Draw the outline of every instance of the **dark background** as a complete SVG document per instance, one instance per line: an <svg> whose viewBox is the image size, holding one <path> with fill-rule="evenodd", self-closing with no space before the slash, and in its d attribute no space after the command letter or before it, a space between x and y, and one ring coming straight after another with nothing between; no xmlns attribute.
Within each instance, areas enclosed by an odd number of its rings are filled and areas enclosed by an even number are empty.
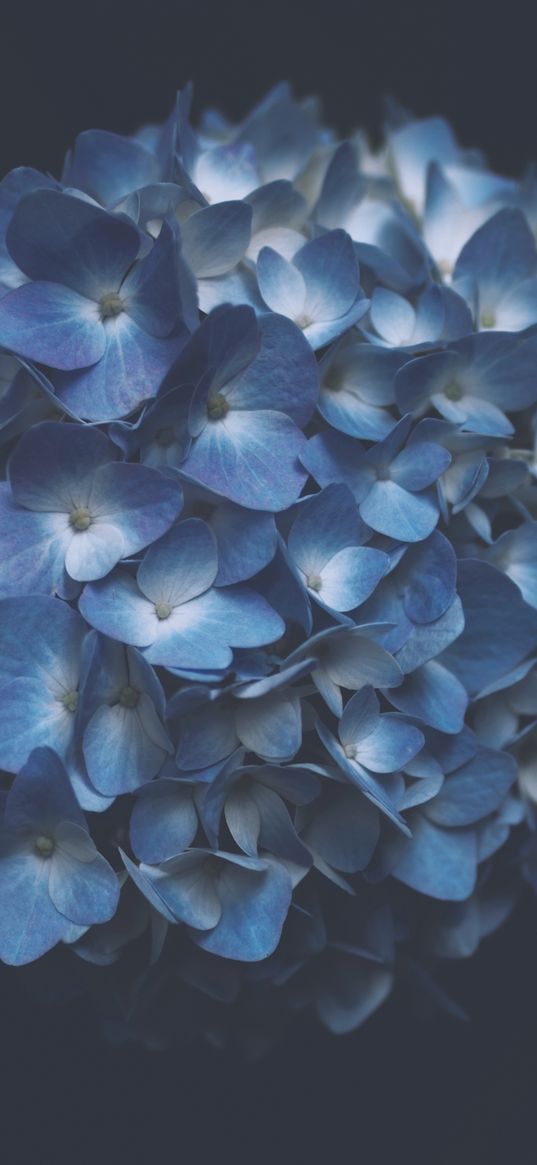
<svg viewBox="0 0 537 1165"><path fill-rule="evenodd" d="M234 1053L219 1054L203 1047L153 1054L134 1048L112 1048L102 1041L87 1007L75 1002L52 1010L26 998L16 974L0 976L0 1024L2 1055L0 1106L2 1155L7 1165L170 1163L220 1160L259 1163L345 1162L380 1165L390 1162L436 1165L536 1165L535 1110L537 1079L537 909L528 892L509 924L469 962L448 967L443 980L473 1017L467 1025L442 1017L419 1023L401 1000L391 1003L353 1037L335 1039L305 1022L259 1065L247 1065ZM123 132L168 114L176 88L193 78L197 110L209 103L238 118L277 80L290 78L298 95L321 94L329 123L343 133L359 123L378 133L383 94L391 94L419 114L441 113L451 118L463 144L482 146L496 169L516 175L537 153L537 8L530 3L446 5L437 1L288 3L277 0L155 0L141 7L118 0L63 4L11 0L0 20L0 171L25 163L58 174L64 152L78 131L96 126Z"/></svg>

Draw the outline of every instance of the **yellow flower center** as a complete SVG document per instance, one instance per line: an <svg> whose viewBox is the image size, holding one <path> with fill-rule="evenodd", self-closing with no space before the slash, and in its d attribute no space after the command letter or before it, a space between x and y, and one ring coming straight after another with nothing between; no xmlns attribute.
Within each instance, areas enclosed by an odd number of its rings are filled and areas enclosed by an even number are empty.
<svg viewBox="0 0 537 1165"><path fill-rule="evenodd" d="M99 313L102 321L117 317L124 311L124 303L118 293L107 293L102 296L99 301Z"/></svg>
<svg viewBox="0 0 537 1165"><path fill-rule="evenodd" d="M35 840L34 846L37 853L44 858L49 858L55 849L55 843L53 839L44 835L40 835Z"/></svg>
<svg viewBox="0 0 537 1165"><path fill-rule="evenodd" d="M69 519L70 524L76 532L81 532L87 530L92 523L93 520L91 515L86 508L78 508L71 512Z"/></svg>

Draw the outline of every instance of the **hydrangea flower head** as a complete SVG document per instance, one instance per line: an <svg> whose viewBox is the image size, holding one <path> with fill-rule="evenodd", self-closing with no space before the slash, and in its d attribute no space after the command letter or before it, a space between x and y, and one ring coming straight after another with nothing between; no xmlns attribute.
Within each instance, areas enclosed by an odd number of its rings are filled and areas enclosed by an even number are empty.
<svg viewBox="0 0 537 1165"><path fill-rule="evenodd" d="M317 101L296 101L288 85L279 85L239 124L211 110L194 126L188 85L165 122L125 135L90 129L80 133L57 179L22 166L0 182L0 957L7 964L59 965L79 983L75 962L118 1030L153 1045L188 1022L211 1041L224 1029L254 1041L251 1015L263 1012L274 1034L299 1010L310 1009L331 1032L349 1032L369 1017L403 978L442 1000L440 959L466 956L507 915L525 878L536 888L532 839L537 819L537 468L537 274L535 182L493 175L481 154L461 147L447 121L391 109L378 152L360 132L343 142L323 126ZM108 990L103 968L118 963L122 1014Z"/></svg>

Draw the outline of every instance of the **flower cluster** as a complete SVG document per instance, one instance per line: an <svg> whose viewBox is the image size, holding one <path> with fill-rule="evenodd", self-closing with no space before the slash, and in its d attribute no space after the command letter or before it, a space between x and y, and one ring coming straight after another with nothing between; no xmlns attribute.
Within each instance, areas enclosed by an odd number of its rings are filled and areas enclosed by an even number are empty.
<svg viewBox="0 0 537 1165"><path fill-rule="evenodd" d="M0 959L13 966L61 956L74 982L84 966L102 996L105 966L135 1032L151 1044L196 1030L219 1042L230 1032L277 1031L284 1015L312 1006L331 1032L350 1031L373 1011L402 977L443 998L430 969L436 958L468 956L509 911L518 886L512 846L532 825L537 779L533 753L537 707L537 179L508 180L491 173L480 153L461 148L445 121L390 112L382 149L374 153L361 133L342 143L321 124L315 101L296 101L282 84L237 126L212 111L193 129L188 87L165 123L126 137L98 130L80 133L58 180L26 167L10 172L0 184L0 462L0 765L3 771L0 846Z"/></svg>

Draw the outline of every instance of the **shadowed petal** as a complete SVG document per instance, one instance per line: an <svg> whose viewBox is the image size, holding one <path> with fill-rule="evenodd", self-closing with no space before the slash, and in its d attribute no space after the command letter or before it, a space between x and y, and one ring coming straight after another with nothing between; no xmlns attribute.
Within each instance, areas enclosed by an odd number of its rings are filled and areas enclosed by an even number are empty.
<svg viewBox="0 0 537 1165"><path fill-rule="evenodd" d="M200 935L192 934L194 941L204 949L225 958L238 959L245 962L254 962L268 957L277 946L291 901L292 889L291 881L285 868L277 863L267 861L261 870L242 869L230 864L220 876L218 893L222 904L222 915L219 923L211 930Z"/></svg>
<svg viewBox="0 0 537 1165"><path fill-rule="evenodd" d="M459 901L468 898L474 889L477 868L476 857L476 840L472 831L456 829L446 830L439 828L420 814L412 818L412 838L407 844L402 857L393 869L393 875L400 881L421 893L440 900Z"/></svg>

